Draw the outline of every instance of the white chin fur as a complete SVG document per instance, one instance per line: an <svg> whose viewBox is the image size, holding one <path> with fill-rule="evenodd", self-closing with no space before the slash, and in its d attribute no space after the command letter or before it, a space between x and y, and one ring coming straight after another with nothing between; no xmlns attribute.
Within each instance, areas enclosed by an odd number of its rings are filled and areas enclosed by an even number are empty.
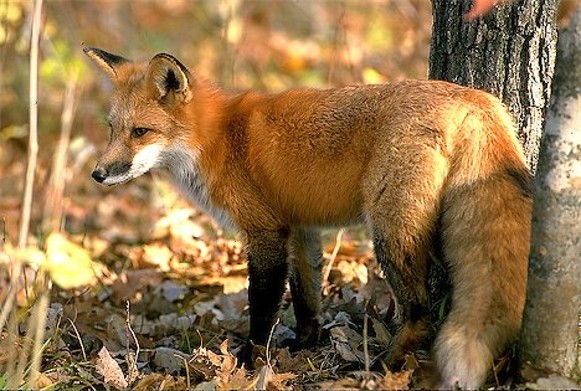
<svg viewBox="0 0 581 391"><path fill-rule="evenodd" d="M159 144L152 144L147 146L142 149L134 156L131 167L129 171L133 178L144 174L151 169L156 167L159 163L161 154L163 149L163 146Z"/></svg>
<svg viewBox="0 0 581 391"><path fill-rule="evenodd" d="M163 146L160 144L151 144L140 150L134 157L132 161L131 167L126 173L106 178L103 182L106 185L118 185L140 176L159 165L161 154L163 150Z"/></svg>
<svg viewBox="0 0 581 391"><path fill-rule="evenodd" d="M110 186L121 184L127 182L132 179L134 178L131 176L127 173L128 174L119 175L108 177L103 181L103 184Z"/></svg>

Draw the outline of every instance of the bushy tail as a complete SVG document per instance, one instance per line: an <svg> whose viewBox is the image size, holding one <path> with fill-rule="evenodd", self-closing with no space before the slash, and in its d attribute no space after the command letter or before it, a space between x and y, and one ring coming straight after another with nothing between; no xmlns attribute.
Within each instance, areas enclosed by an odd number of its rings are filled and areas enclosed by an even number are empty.
<svg viewBox="0 0 581 391"><path fill-rule="evenodd" d="M457 386L470 389L481 387L495 358L516 338L520 329L525 297L530 234L532 195L531 175L525 165L519 142L514 134L510 117L500 102L486 94L472 92L470 99L476 108L468 114L459 128L452 155L450 174L444 195L441 225L441 234L444 256L450 268L453 288L452 308L436 340L434 354L441 378L441 387L448 388Z"/></svg>

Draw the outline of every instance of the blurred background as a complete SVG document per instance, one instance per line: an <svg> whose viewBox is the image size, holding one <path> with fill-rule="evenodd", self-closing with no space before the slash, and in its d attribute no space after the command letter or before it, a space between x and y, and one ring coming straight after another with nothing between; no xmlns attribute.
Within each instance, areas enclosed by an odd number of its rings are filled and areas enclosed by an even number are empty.
<svg viewBox="0 0 581 391"><path fill-rule="evenodd" d="M62 229L73 234L83 234L95 230L111 237L126 224L137 237L151 228L150 222L164 212L168 201L160 201L160 191L147 176L120 188L105 188L94 183L89 176L98 152L107 143L108 133L103 121L108 109L105 82L83 56L83 46L95 46L137 61L147 61L157 52L167 52L176 56L199 76L210 79L228 89L241 90L250 88L278 91L295 86L329 87L357 83L379 83L405 78L426 78L431 22L430 2L426 0L323 1L187 0L144 1L98 0L85 1L50 0L43 3L39 67L39 153L32 207L31 240L40 239L47 229ZM26 167L29 95L29 69L32 1L0 0L0 215L6 240L13 243L17 236Z"/></svg>

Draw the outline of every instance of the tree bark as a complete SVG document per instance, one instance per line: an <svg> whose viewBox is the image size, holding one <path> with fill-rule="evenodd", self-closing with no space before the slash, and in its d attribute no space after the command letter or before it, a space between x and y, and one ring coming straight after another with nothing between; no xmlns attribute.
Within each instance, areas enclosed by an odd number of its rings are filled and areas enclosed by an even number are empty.
<svg viewBox="0 0 581 391"><path fill-rule="evenodd" d="M519 350L519 360L521 364L521 375L525 380L534 381L540 376L553 373L568 377L581 384L580 344L581 340L581 251L581 6L578 6L569 27L560 35L551 104L548 111L537 174L535 180L536 190L533 211L533 227L527 298Z"/></svg>
<svg viewBox="0 0 581 391"><path fill-rule="evenodd" d="M485 90L499 97L507 106L515 118L519 131L519 135L524 147L528 165L534 173L536 167L545 111L549 101L556 46L556 26L555 22L556 0L518 0L512 5L507 4L498 6L483 18L468 22L463 19L472 4L472 0L433 0L433 33L430 51L429 70L429 77Z"/></svg>

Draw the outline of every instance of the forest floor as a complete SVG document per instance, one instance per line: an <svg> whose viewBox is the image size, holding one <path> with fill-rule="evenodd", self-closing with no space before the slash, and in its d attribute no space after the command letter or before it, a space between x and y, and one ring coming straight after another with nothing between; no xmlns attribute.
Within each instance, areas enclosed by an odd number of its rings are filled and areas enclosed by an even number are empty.
<svg viewBox="0 0 581 391"><path fill-rule="evenodd" d="M274 329L263 359L257 358L255 371L246 370L235 358L248 333L247 268L243 245L233 232L224 232L209 218L181 200L164 181L145 177L125 186L102 190L101 196L95 197L92 190L78 192L64 203L64 230L50 234L28 249L26 275L30 281L38 277L38 270L45 270L53 281L47 313L41 370L36 386L51 389L101 389L105 386L121 389L312 389L405 389L418 387L431 367L428 351L420 350L407 356L401 366L390 371L383 360L391 339L385 323L393 309L389 290L373 258L371 245L361 227L323 231L324 251L322 312L323 328L320 345L315 349L292 352L284 346L295 337L293 309L289 293L285 295L278 323ZM30 287L21 285L15 297L19 308L18 331L25 335L34 300ZM15 228L7 224L8 237L0 263L3 284L7 282L7 265L19 257L10 237ZM0 367L5 367L14 356L6 344L12 343L8 332L3 332L0 342ZM494 366L499 374L507 368L507 356ZM4 198L3 207L19 205ZM491 376L490 386L499 386L498 380Z"/></svg>

